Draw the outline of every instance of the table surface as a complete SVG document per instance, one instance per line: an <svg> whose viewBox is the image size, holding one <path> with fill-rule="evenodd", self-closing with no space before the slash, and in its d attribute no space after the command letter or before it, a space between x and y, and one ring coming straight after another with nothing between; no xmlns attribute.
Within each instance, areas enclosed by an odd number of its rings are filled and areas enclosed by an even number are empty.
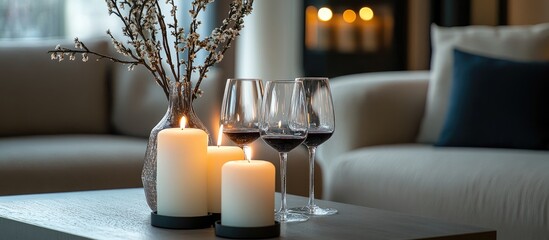
<svg viewBox="0 0 549 240"><path fill-rule="evenodd" d="M150 225L150 210L146 204L143 189L125 189L26 195L0 197L0 239L149 239L216 239L213 228L196 230L172 230L157 228ZM326 201L318 201L318 205L333 207L339 210L338 214L325 217L313 217L307 222L281 224L281 239L496 239L496 231L477 227L447 223L437 220L376 209ZM306 204L306 198L290 195L287 204L291 207Z"/></svg>

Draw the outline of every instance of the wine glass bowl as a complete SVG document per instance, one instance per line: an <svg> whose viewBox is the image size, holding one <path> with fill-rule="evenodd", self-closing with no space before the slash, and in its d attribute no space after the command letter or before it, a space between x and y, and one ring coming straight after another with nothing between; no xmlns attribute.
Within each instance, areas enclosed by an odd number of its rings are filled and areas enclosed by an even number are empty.
<svg viewBox="0 0 549 240"><path fill-rule="evenodd" d="M315 204L314 187L314 161L317 147L331 137L335 129L335 115L332 100L330 87L328 78L316 77L307 77L305 78L296 78L296 81L302 82L304 87L309 121L308 135L303 144L308 147L309 155L309 197L308 202L305 206L289 209L293 212L296 212L314 216L323 216L336 214L338 211L332 208L322 208Z"/></svg>
<svg viewBox="0 0 549 240"><path fill-rule="evenodd" d="M223 128L223 133L233 142L243 149L246 155L246 159L251 159L246 148L254 141L260 137L259 130L259 119L261 103L263 95L263 82L259 79L228 79L226 83L224 95L221 110L220 122Z"/></svg>
<svg viewBox="0 0 549 240"><path fill-rule="evenodd" d="M303 143L307 136L308 128L307 110L305 100L305 94L302 82L292 81L280 81L267 81L266 84L265 96L263 100L259 127L261 138L271 147L279 152L280 161L281 191L281 204L280 208L275 214L275 220L282 222L299 222L308 220L308 216L298 213L292 213L287 209L286 202L286 179L287 153L298 146Z"/></svg>

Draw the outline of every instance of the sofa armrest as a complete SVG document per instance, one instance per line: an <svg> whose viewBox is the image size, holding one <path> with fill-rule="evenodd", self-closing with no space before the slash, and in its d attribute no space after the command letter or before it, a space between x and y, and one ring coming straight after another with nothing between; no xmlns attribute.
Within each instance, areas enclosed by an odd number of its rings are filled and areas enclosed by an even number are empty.
<svg viewBox="0 0 549 240"><path fill-rule="evenodd" d="M429 71L403 71L401 72L388 72L366 73L350 75L333 78L330 83L336 115L336 129L333 136L325 143L318 148L317 159L320 167L327 168L332 160L344 153L357 148L374 145L414 142L419 128L425 105L429 75Z"/></svg>

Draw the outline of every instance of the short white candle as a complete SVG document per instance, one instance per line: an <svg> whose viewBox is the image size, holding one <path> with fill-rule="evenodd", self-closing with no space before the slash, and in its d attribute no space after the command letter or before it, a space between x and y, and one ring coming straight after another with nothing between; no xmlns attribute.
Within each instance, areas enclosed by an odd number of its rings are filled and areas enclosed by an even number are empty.
<svg viewBox="0 0 549 240"><path fill-rule="evenodd" d="M222 208L221 223L226 226L239 227L253 227L270 226L274 224L274 203L275 181L275 168L273 164L267 161L257 160L242 160L240 161L232 161L225 163L222 169Z"/></svg>
<svg viewBox="0 0 549 240"><path fill-rule="evenodd" d="M207 142L208 136L203 130L191 128L171 128L160 131L158 135L157 154L157 209L159 215L183 217L204 216L208 214L207 199Z"/></svg>
<svg viewBox="0 0 549 240"><path fill-rule="evenodd" d="M212 213L221 213L221 172L223 164L229 161L234 160L244 160L244 153L242 149L238 147L232 146L209 146L208 151L207 157L208 161L208 211Z"/></svg>

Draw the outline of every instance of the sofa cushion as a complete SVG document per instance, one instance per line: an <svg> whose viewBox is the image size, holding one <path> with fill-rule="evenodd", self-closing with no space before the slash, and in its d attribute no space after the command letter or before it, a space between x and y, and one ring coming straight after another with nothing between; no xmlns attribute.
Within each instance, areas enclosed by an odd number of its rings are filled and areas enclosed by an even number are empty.
<svg viewBox="0 0 549 240"><path fill-rule="evenodd" d="M432 42L433 52L431 66L432 75L429 86L426 108L423 118L418 139L419 142L428 143L434 143L437 139L442 129L447 111L450 90L452 69L453 49L457 47L469 51L496 57L527 61L536 60L549 60L549 23L530 26L501 26L497 27L479 26L456 27L448 28L432 25Z"/></svg>
<svg viewBox="0 0 549 240"><path fill-rule="evenodd" d="M85 134L87 135L64 135L9 137L0 138L0 189L0 195L65 191L134 187L142 187L140 176L143 164L143 158L147 140L122 136Z"/></svg>
<svg viewBox="0 0 549 240"><path fill-rule="evenodd" d="M465 52L456 49L454 52L453 81L446 120L436 146L491 147L538 149L549 149L549 114L547 110L549 106L549 62L520 62L486 57Z"/></svg>
<svg viewBox="0 0 549 240"><path fill-rule="evenodd" d="M105 61L91 61L84 63L78 58L74 61L66 60L60 63L50 60L50 56L47 52L63 41L58 40L54 41L6 42L0 43L0 64L1 68L0 83L0 111L3 115L0 119L0 136L8 136L38 134L89 133L105 133L109 130L108 117L107 65ZM87 46L100 52L106 52L107 44L103 41L90 41ZM74 44L65 40L63 46L69 47Z"/></svg>
<svg viewBox="0 0 549 240"><path fill-rule="evenodd" d="M322 169L326 174L325 197L330 200L443 219L448 221L491 228L498 230L498 239L506 240L515 239L546 239L549 234L549 174L549 151L476 148L438 148L421 144L403 144L361 148L338 157L329 169Z"/></svg>

